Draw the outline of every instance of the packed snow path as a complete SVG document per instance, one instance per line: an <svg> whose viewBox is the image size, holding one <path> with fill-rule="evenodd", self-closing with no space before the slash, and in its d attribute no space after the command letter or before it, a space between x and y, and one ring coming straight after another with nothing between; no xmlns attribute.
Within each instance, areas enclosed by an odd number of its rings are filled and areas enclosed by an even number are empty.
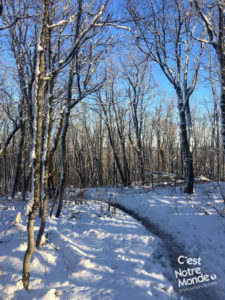
<svg viewBox="0 0 225 300"><path fill-rule="evenodd" d="M72 204L63 209L63 214L59 219L53 218L48 220L48 225L46 229L47 236L43 243L41 251L35 251L31 264L31 280L28 292L23 289L21 280L22 262L26 246L26 241L24 208L21 202L7 202L1 203L1 224L0 249L1 279L0 298L6 300L22 300L40 299L44 300L59 299L85 300L92 299L114 299L118 300L161 299L177 299L173 292L173 288L166 275L168 271L168 262L165 258L164 263L159 262L154 253L159 253L160 244L158 238L146 231L142 224L118 209L115 216L107 215L107 204L91 201L79 206ZM16 223L14 221L18 212L22 212L22 223Z"/></svg>
<svg viewBox="0 0 225 300"><path fill-rule="evenodd" d="M187 285L188 291L182 291L181 296L191 299L206 299L224 300L225 290L225 226L225 213L223 197L225 193L225 183L210 182L212 183L196 185L196 191L191 195L183 194L181 187L162 187L155 190L134 188L135 189L109 189L101 190L101 195L112 195L111 202L116 203L122 209L143 223L150 232L161 239L161 246L158 252L158 261L167 259L171 262L168 269L172 270L172 277L167 277L172 283L174 288L184 279L189 282L193 280L194 284ZM186 262L183 266L177 263L179 256L187 257L190 261L194 258L202 261L196 265L191 265ZM196 282L197 271L208 281ZM184 276L188 268L192 268L195 272L194 276ZM176 277L174 273L182 268L182 276Z"/></svg>
<svg viewBox="0 0 225 300"><path fill-rule="evenodd" d="M158 224L151 223L147 218L142 217L134 211L129 209L118 203L113 206L118 208L129 215L142 223L149 232L151 234L153 234L159 238L161 247L159 247L158 252L153 254L154 258L159 262L163 259L164 260L165 258L169 260L172 270L176 270L180 268L185 270L185 266L178 265L177 259L182 252L184 256L189 256L185 252L183 245L179 244L173 236L167 232L161 229ZM215 299L219 300L219 295L217 295L217 291L215 289L211 291L203 289L198 290L194 290L188 291L183 295L179 295L181 299L194 299L192 300L200 299L215 300ZM171 278L171 272L167 272L165 275L175 288L175 290L178 290L177 284L173 275ZM163 264L163 260L161 263Z"/></svg>

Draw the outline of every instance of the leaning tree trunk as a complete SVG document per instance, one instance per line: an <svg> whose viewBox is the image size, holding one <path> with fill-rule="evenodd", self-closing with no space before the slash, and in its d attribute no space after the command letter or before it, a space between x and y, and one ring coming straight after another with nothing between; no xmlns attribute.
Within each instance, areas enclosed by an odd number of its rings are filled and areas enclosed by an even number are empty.
<svg viewBox="0 0 225 300"><path fill-rule="evenodd" d="M66 106L64 112L63 124L61 133L60 138L60 161L61 169L59 186L58 188L59 202L56 214L57 219L59 217L62 209L63 203L63 199L65 187L65 164L66 144L66 137L68 129L69 123L70 112L70 108L72 97L72 91L74 75L74 56L73 58L70 65L70 69L68 82L66 100L67 101Z"/></svg>
<svg viewBox="0 0 225 300"><path fill-rule="evenodd" d="M63 204L63 200L65 188L65 162L66 144L66 136L68 128L69 122L69 118L70 112L66 109L64 118L64 123L61 135L60 144L60 161L61 169L59 187L58 186L59 193L58 191L59 202L56 214L57 219L59 217L62 209Z"/></svg>
<svg viewBox="0 0 225 300"><path fill-rule="evenodd" d="M34 224L36 215L40 206L41 186L40 187L41 179L41 144L43 116L42 114L43 100L44 75L45 67L45 45L47 30L48 12L49 0L43 1L43 13L42 22L40 26L39 38L38 45L38 58L36 69L35 88L35 92L33 106L34 115L33 120L33 136L31 157L32 161L32 193L28 208L28 222L27 226L28 234L28 244L24 259L23 266L23 272L22 279L24 288L28 289L29 285L30 275L30 261L34 251Z"/></svg>

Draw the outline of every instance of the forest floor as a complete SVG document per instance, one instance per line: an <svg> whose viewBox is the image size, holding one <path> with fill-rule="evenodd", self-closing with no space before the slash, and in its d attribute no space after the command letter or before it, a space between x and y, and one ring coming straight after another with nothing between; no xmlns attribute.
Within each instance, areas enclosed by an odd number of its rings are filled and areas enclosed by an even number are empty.
<svg viewBox="0 0 225 300"><path fill-rule="evenodd" d="M37 299L51 300L56 299L102 299L126 300L153 299L174 299L223 300L225 293L225 224L223 195L225 191L225 184L212 182L207 184L197 184L195 194L189 195L183 194L179 187L159 187L154 190L141 188L124 189L116 188L86 189L79 205L75 203L77 191L67 194L64 207L60 218L48 218L41 249L35 251L31 263L31 278L28 292L23 289L21 280L23 259L27 244L25 204L18 199L13 201L5 198L0 199L0 299L26 300ZM108 212L108 200L118 204L120 209L111 208ZM37 217L35 229L36 235L40 221ZM21 220L17 214L21 212Z"/></svg>

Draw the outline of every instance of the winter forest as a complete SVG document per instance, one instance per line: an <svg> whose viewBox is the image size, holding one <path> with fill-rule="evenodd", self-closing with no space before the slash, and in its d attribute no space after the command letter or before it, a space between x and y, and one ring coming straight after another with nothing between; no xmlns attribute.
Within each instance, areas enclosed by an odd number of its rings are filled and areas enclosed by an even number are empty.
<svg viewBox="0 0 225 300"><path fill-rule="evenodd" d="M225 0L40 0L0 0L0 9L0 177L0 299L125 299L224 299L225 261L225 207Z"/></svg>

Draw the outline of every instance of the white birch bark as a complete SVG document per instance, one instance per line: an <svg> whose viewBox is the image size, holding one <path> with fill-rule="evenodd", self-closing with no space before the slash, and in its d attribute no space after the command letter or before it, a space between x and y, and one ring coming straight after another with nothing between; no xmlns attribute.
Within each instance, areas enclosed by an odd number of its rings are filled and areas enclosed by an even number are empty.
<svg viewBox="0 0 225 300"><path fill-rule="evenodd" d="M28 289L29 285L30 275L30 261L34 251L34 228L35 218L38 210L40 206L41 188L40 184L41 182L41 140L43 117L42 113L43 101L44 71L45 73L45 54L44 50L45 46L47 31L48 12L49 4L49 0L43 1L43 13L41 21L39 33L37 62L36 69L35 83L34 90L33 113L33 135L31 156L32 166L32 187L31 198L29 202L27 207L28 221L27 225L28 235L28 244L26 252L24 257L23 268L23 274L22 279L24 288Z"/></svg>

